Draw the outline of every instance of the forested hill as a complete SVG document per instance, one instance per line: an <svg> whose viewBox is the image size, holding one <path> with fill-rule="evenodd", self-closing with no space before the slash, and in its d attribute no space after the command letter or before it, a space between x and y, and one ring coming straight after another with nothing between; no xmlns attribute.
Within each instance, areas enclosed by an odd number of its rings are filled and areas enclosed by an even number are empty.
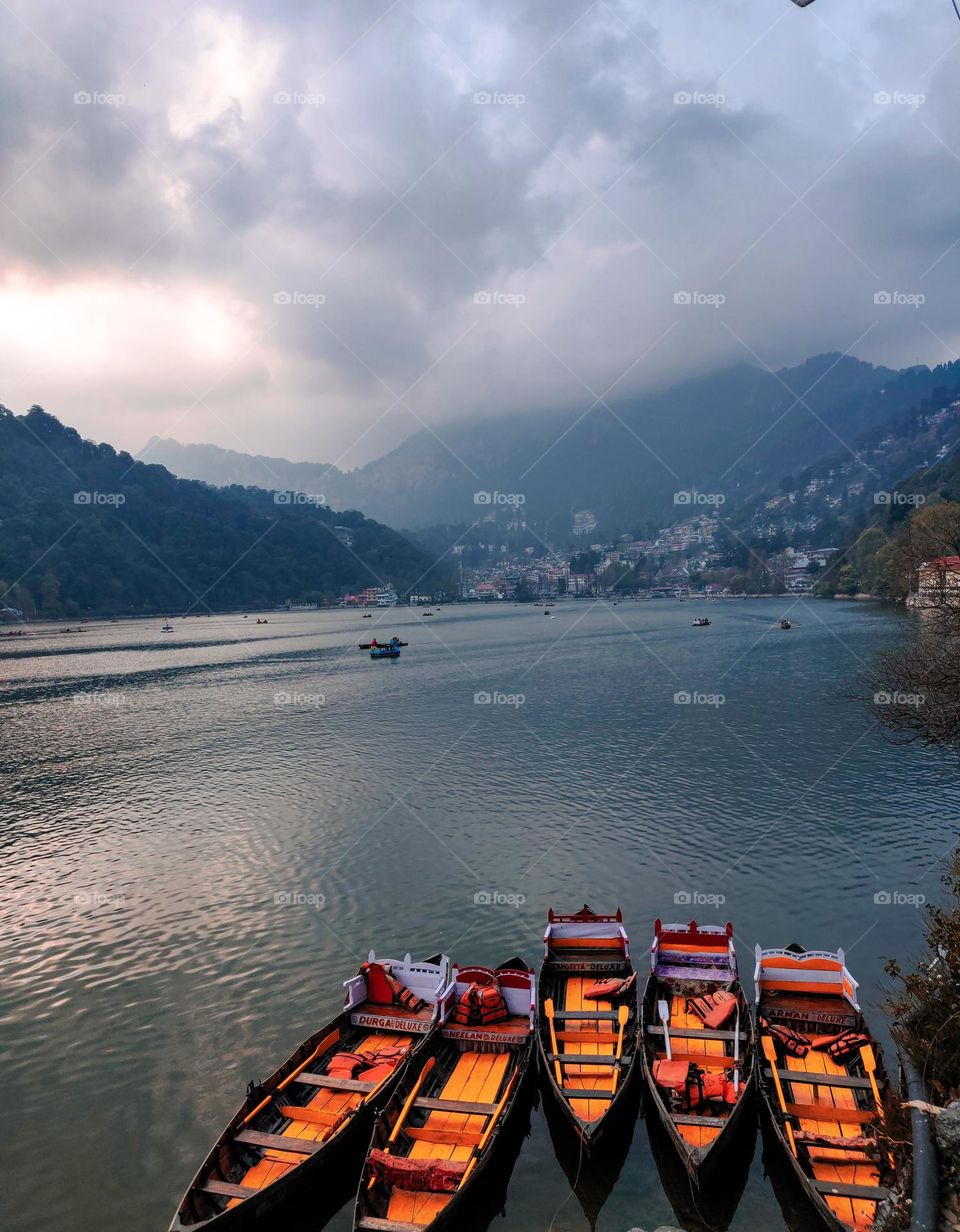
<svg viewBox="0 0 960 1232"><path fill-rule="evenodd" d="M344 592L391 582L400 594L412 587L431 589L431 558L396 532L355 512L337 513L291 494L237 487L215 489L203 483L176 478L162 466L143 464L105 444L90 443L37 406L21 417L0 408L0 604L42 617L165 612L273 605L287 601L334 599Z"/></svg>

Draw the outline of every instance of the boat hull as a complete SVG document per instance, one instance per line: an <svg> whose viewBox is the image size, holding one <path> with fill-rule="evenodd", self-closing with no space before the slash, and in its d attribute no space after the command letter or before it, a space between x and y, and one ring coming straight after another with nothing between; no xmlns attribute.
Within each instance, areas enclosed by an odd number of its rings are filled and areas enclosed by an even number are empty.
<svg viewBox="0 0 960 1232"><path fill-rule="evenodd" d="M531 1029L523 1043L510 1049L513 1061L512 1086L486 1143L469 1173L468 1182L451 1194L448 1200L429 1222L419 1225L427 1232L440 1232L451 1228L484 1227L501 1209L505 1187L504 1170L512 1171L523 1137L529 1131L529 1116L533 1101L535 1072L534 1035ZM432 1079L447 1080L462 1054L459 1045L440 1028L434 1035L424 1052L407 1069L400 1083L375 1121L368 1150L387 1148L390 1137L411 1096L421 1089L424 1074L429 1072ZM371 1186L369 1169L364 1167L357 1192L354 1215L354 1229L363 1229L365 1219L390 1221L382 1205L390 1199ZM481 1043L481 1052L490 1050L490 1043ZM434 1070L427 1070L433 1061Z"/></svg>
<svg viewBox="0 0 960 1232"><path fill-rule="evenodd" d="M741 1132L756 1131L756 1076L754 1060L752 1020L748 1003L738 981L730 987L737 997L739 1014L743 1032L743 1063L741 1094L725 1121L723 1128L707 1149L692 1147L680 1133L666 1106L653 1075L653 1050L648 1042L647 1026L655 1026L657 999L669 992L655 976L651 976L646 987L641 1010L642 1068L647 1098L668 1139L694 1186L704 1188L709 1186L721 1172L730 1153L737 1148Z"/></svg>

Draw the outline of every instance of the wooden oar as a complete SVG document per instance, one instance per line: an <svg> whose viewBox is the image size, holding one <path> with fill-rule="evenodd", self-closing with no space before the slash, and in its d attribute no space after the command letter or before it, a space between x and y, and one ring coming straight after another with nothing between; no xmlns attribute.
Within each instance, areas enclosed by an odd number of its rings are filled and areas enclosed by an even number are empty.
<svg viewBox="0 0 960 1232"><path fill-rule="evenodd" d="M784 1117L785 1129L792 1153L797 1157L797 1149L792 1126L789 1121L784 1093L778 1070L778 1064L775 1045L772 1037L766 1034L762 1034L762 1048L764 1056L770 1065L773 1081Z"/></svg>
<svg viewBox="0 0 960 1232"><path fill-rule="evenodd" d="M659 1017L664 1033L665 1048L667 1060L672 1060L672 1048L669 1033L670 1009L667 1000L658 1000L657 1004Z"/></svg>
<svg viewBox="0 0 960 1232"><path fill-rule="evenodd" d="M739 1006L738 1005L736 1012L734 1047L734 1059L735 1063L734 1072L734 1087L735 1095L739 1095L740 1071L739 1057L740 1037Z"/></svg>
<svg viewBox="0 0 960 1232"><path fill-rule="evenodd" d="M559 1058L554 1018L555 1010L553 999L548 997L544 1003L544 1012L548 1021L551 1043L551 1050L554 1056L555 1077L558 1087L563 1088L563 1081L561 1065Z"/></svg>
<svg viewBox="0 0 960 1232"><path fill-rule="evenodd" d="M320 1055L339 1040L340 1034L339 1029L335 1029L324 1038L314 1051L266 1096L242 1121L240 1125L246 1125L273 1100L276 1094L283 1090L298 1077L300 1073Z"/></svg>
<svg viewBox="0 0 960 1232"><path fill-rule="evenodd" d="M624 1032L629 1016L629 1009L627 1005L621 1004L618 1008L618 1016L619 1030L613 1065L612 1084L612 1092L616 1091L618 1083L623 1047Z"/></svg>
<svg viewBox="0 0 960 1232"><path fill-rule="evenodd" d="M878 1112L882 1112L882 1101L875 1075L876 1069L876 1059L871 1045L865 1045L860 1048L860 1054L866 1074L869 1078L873 1094Z"/></svg>
<svg viewBox="0 0 960 1232"><path fill-rule="evenodd" d="M436 1058L432 1057L426 1061L420 1074L404 1104L399 1116L388 1139L387 1146L393 1143L398 1136L417 1096L424 1082L436 1064Z"/></svg>

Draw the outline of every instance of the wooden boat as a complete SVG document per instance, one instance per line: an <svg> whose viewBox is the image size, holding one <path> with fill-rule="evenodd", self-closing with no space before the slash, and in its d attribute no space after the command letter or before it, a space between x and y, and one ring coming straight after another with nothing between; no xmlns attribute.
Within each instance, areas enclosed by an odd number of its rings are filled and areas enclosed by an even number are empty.
<svg viewBox="0 0 960 1232"><path fill-rule="evenodd" d="M480 967L454 968L455 990L444 1010L445 1020L377 1119L358 1192L354 1225L358 1232L432 1232L461 1222L485 1187L485 1180L512 1121L522 1108L522 1091L531 1073L536 1013L535 975L517 958L493 970ZM457 1021L468 1014L468 999L474 989L499 990L508 1017L487 1024Z"/></svg>
<svg viewBox="0 0 960 1232"><path fill-rule="evenodd" d="M866 1232L875 1222L880 1204L890 1195L895 1179L892 1158L878 1136L884 1122L883 1096L888 1085L879 1048L871 1036L856 1000L857 983L846 967L843 951L805 951L799 947L763 950L758 946L755 978L760 1087L775 1136L803 1192L824 1225L834 1232Z"/></svg>
<svg viewBox="0 0 960 1232"><path fill-rule="evenodd" d="M370 650L370 655L371 659L392 659L400 657L400 649L392 645L379 645Z"/></svg>
<svg viewBox="0 0 960 1232"><path fill-rule="evenodd" d="M544 938L545 952L540 978L539 1025L540 1061L549 1092L562 1109L568 1122L586 1147L598 1144L627 1102L627 1093L635 1070L638 1011L636 980L629 956L629 945L619 908L615 915L598 915L585 906L574 915L559 915L550 910ZM624 986L617 999L592 999L588 994L599 981L619 979Z"/></svg>
<svg viewBox="0 0 960 1232"><path fill-rule="evenodd" d="M398 647L405 647L409 644L403 641L390 639L392 640L388 643L378 643L378 645L390 645ZM362 650L369 650L374 648L372 642L368 642L366 643L360 643L358 647Z"/></svg>
<svg viewBox="0 0 960 1232"><path fill-rule="evenodd" d="M643 1070L651 1102L692 1182L699 1186L715 1175L732 1148L739 1124L751 1119L755 1136L753 1031L749 1008L739 981L732 925L664 925L658 918L651 950L651 971L642 1002L641 1023ZM708 1025L697 1011L698 1006L718 1021Z"/></svg>
<svg viewBox="0 0 960 1232"><path fill-rule="evenodd" d="M441 1007L452 995L450 961L442 954L422 962L377 959L371 950L367 964L383 966L400 986L422 1000L422 1008L370 1000L368 981L382 988L382 980L362 972L345 982L344 1009L332 1022L309 1037L263 1084L250 1084L247 1096L194 1177L171 1224L170 1232L199 1228L236 1229L251 1227L269 1211L294 1198L307 1185L359 1161L377 1110L399 1082L407 1064L426 1047L441 1015ZM350 1064L345 1054L374 1054L397 1050L381 1064L370 1064L369 1077L345 1078L329 1073Z"/></svg>

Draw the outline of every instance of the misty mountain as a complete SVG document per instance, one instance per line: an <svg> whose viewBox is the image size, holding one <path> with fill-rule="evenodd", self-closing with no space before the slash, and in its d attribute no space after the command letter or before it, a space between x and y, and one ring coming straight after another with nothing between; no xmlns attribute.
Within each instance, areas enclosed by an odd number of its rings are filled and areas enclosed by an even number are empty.
<svg viewBox="0 0 960 1232"><path fill-rule="evenodd" d="M104 444L93 444L38 407L19 417L0 406L0 580L2 604L50 618L93 613L130 614L247 606L271 606L289 600L336 598L343 592L392 582L398 591L430 584L432 559L397 533L356 513L336 514L311 502L277 501L272 493L254 487L221 489L178 478L159 465L146 465Z"/></svg>
<svg viewBox="0 0 960 1232"><path fill-rule="evenodd" d="M181 475L218 484L252 483L322 494L330 504L358 509L391 525L415 528L468 521L517 497L525 518L542 527L544 537L561 538L571 529L573 512L591 509L604 529L627 529L648 519L663 520L677 514L674 493L692 490L742 498L790 473L835 453L840 446L893 420L928 394L938 382L937 373L921 366L897 371L831 353L775 373L744 364L640 398L583 404L565 412L500 415L418 432L384 456L348 473L331 466L240 454L211 445L186 445L153 438L141 455Z"/></svg>

